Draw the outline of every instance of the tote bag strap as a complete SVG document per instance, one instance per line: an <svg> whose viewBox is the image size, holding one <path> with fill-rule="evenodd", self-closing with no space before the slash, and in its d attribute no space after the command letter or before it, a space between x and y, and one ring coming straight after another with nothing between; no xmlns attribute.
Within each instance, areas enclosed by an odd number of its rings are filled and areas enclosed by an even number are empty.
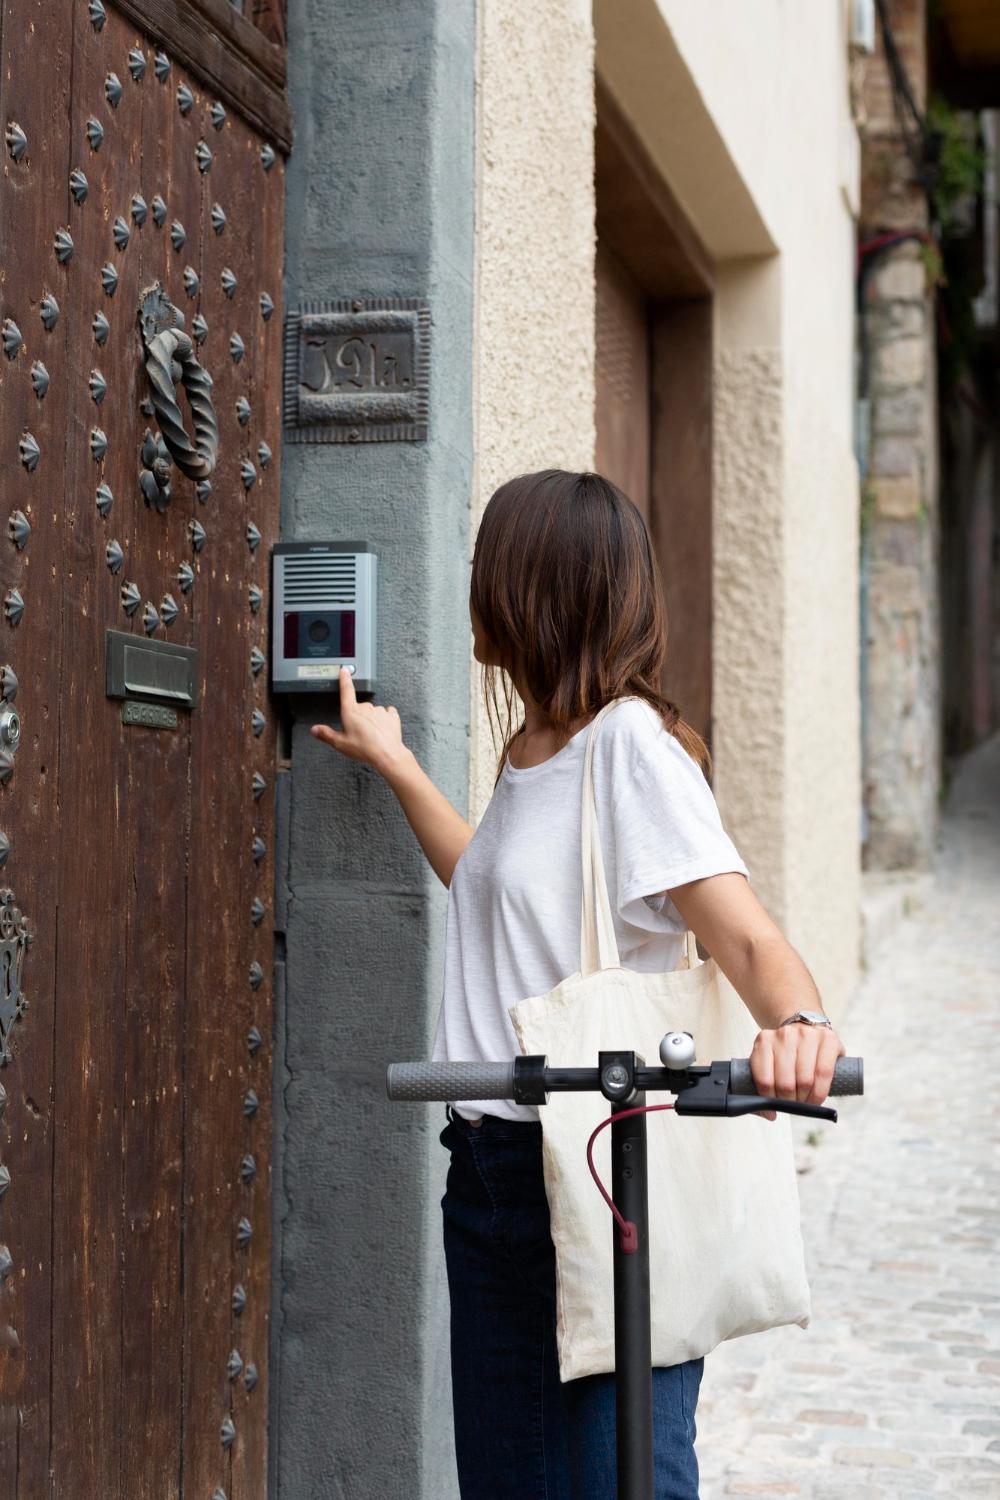
<svg viewBox="0 0 1000 1500"><path fill-rule="evenodd" d="M604 706L592 721L585 751L582 785L581 827L582 877L581 930L581 973L586 976L602 968L619 967L620 962L607 887L598 823L593 782L593 755L596 733L601 722L611 708L625 699L615 699Z"/></svg>
<svg viewBox="0 0 1000 1500"><path fill-rule="evenodd" d="M581 974L586 977L600 969L621 966L607 885L597 815L593 778L593 752L598 726L612 707L628 699L619 697L605 705L592 720L586 744L582 783L581 829L582 877L581 928ZM699 964L694 933L688 930L685 936L685 952L681 963L682 967L693 968Z"/></svg>

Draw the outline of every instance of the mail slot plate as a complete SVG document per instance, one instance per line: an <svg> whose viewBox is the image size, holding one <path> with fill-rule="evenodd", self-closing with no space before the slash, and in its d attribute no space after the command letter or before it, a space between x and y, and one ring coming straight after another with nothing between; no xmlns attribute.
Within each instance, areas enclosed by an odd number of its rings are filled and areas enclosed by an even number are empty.
<svg viewBox="0 0 1000 1500"><path fill-rule="evenodd" d="M157 703L128 699L122 703L122 723L128 725L142 725L147 727L175 729L178 727L178 715L176 709Z"/></svg>
<svg viewBox="0 0 1000 1500"><path fill-rule="evenodd" d="M109 697L159 701L182 707L194 707L197 699L197 650L169 642L144 639L128 632L108 630L106 634L106 690Z"/></svg>

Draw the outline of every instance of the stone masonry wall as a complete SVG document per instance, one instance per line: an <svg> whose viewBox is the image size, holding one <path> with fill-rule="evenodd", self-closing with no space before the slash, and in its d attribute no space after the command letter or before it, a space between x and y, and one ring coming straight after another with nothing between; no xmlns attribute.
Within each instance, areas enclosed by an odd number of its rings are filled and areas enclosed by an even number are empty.
<svg viewBox="0 0 1000 1500"><path fill-rule="evenodd" d="M886 248L872 248L864 254L861 395L867 398L870 437L863 508L863 565L866 578L864 756L866 822L865 863L871 869L926 867L934 846L940 776L940 643L938 582L936 397L933 307L926 268L927 200L900 134L880 32L878 51L866 65L863 95L863 179L861 240L865 248L887 233L910 236ZM889 20L919 108L926 96L925 0L892 0Z"/></svg>

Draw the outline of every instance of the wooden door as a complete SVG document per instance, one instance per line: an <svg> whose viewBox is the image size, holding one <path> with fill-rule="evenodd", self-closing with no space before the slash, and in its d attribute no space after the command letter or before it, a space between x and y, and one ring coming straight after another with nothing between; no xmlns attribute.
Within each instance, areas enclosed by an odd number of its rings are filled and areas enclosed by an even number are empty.
<svg viewBox="0 0 1000 1500"><path fill-rule="evenodd" d="M634 501L646 520L650 522L650 329L646 298L640 285L602 240L598 240L595 267L595 403L596 425L595 467Z"/></svg>
<svg viewBox="0 0 1000 1500"><path fill-rule="evenodd" d="M715 270L652 158L611 95L598 79L595 142L596 223L596 467L630 494L648 522L666 595L670 644L663 686L688 721L710 742L712 717L712 441L713 409L712 296Z"/></svg>
<svg viewBox="0 0 1000 1500"><path fill-rule="evenodd" d="M2 0L0 93L5 140L0 188L0 423L7 524L0 542L0 742L0 929L7 993L0 987L5 1103L0 1129L0 1498L263 1498L266 1485L274 720L267 698L268 550L278 531L283 155L289 139L281 51L226 1ZM191 343L143 341L140 304L157 283L182 315ZM117 645L130 687L109 682L109 638ZM192 649L165 657L162 642Z"/></svg>

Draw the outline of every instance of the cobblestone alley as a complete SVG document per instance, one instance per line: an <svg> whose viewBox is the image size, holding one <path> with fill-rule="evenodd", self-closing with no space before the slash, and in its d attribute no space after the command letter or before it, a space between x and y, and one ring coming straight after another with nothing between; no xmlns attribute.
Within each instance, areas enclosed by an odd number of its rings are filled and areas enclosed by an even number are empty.
<svg viewBox="0 0 1000 1500"><path fill-rule="evenodd" d="M952 783L933 882L920 909L899 924L880 952L839 1028L848 1052L865 1057L866 1096L843 1101L837 1125L794 1122L813 1313L810 1328L788 1327L727 1343L707 1358L698 1419L702 1500L734 1496L801 1496L813 1500L920 1500L932 1496L1000 1496L1000 1278L997 1253L1000 1210L1000 747L1000 736L967 759Z"/></svg>

